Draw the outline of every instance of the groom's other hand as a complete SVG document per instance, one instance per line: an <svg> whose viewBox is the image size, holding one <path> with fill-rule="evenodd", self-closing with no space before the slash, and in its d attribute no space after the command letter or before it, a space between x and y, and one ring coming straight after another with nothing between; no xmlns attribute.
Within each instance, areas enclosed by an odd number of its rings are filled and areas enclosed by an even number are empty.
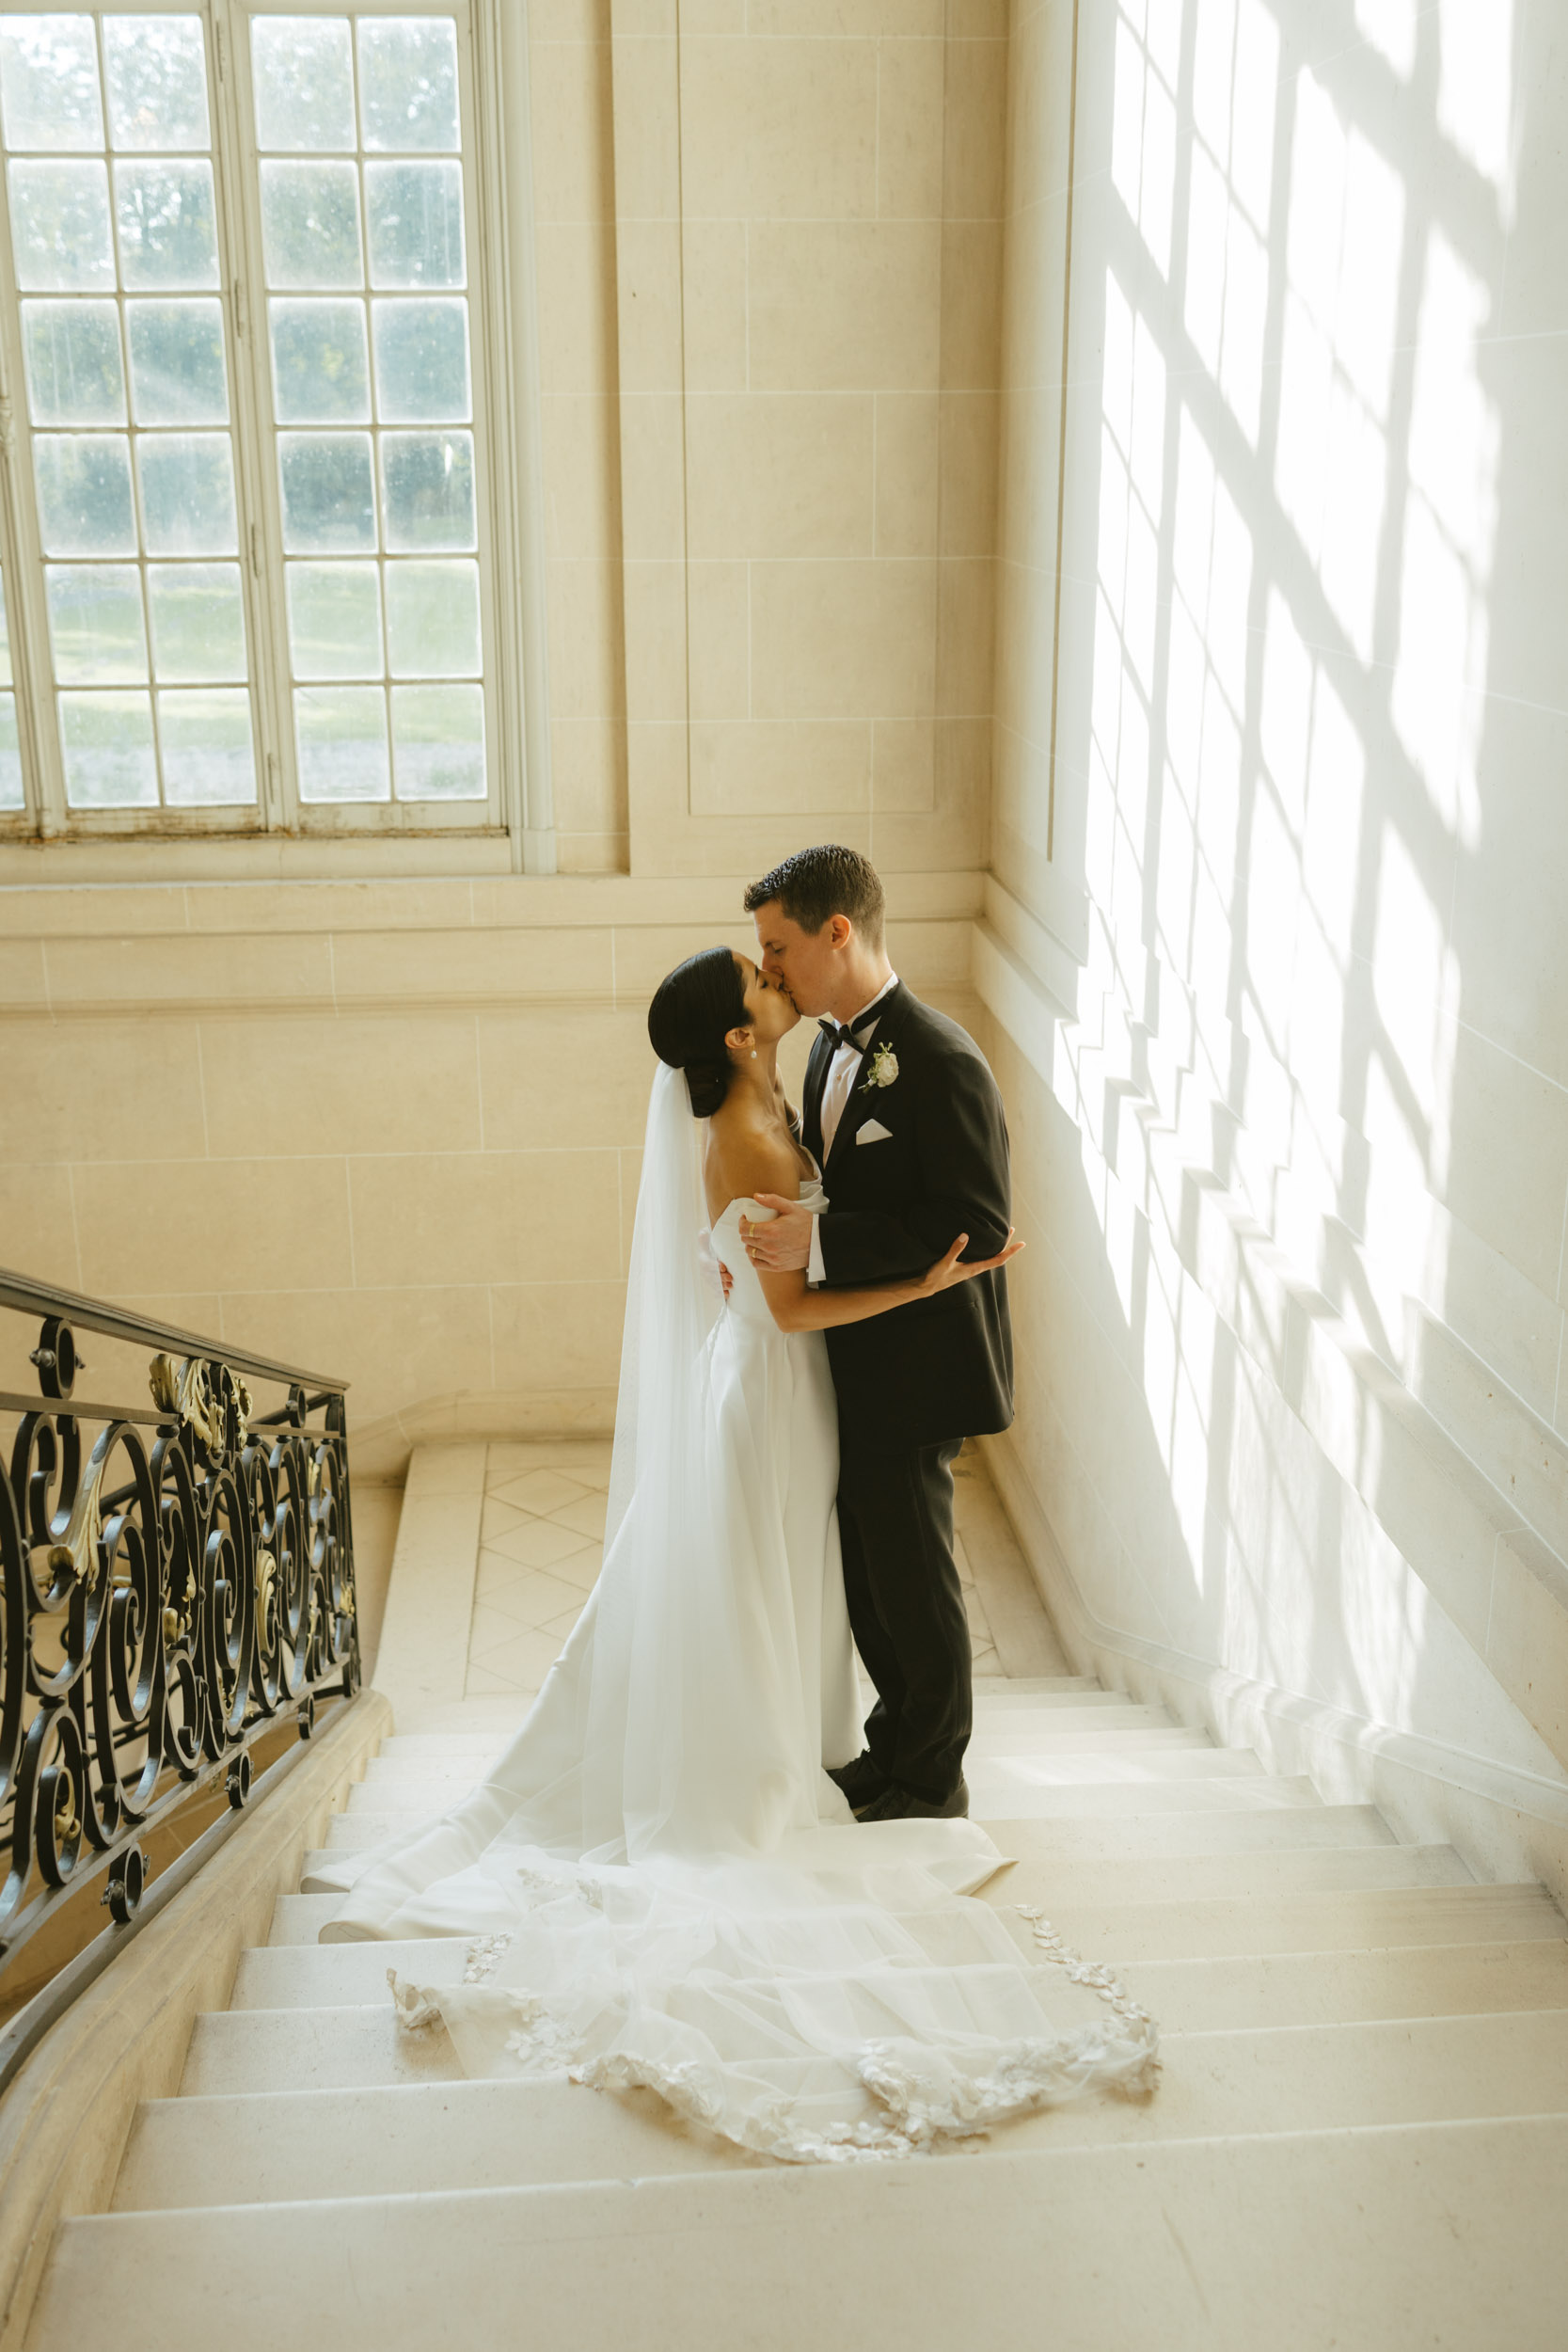
<svg viewBox="0 0 1568 2352"><path fill-rule="evenodd" d="M761 1271L774 1272L804 1269L809 1265L813 1218L812 1212L800 1209L796 1202L760 1191L754 1196L759 1205L776 1211L776 1216L766 1223L741 1218L738 1231L752 1263Z"/></svg>

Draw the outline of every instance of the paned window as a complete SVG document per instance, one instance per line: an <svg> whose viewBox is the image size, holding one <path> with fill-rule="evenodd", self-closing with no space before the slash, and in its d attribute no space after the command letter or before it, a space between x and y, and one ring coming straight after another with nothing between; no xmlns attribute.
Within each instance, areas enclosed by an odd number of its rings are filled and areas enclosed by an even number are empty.
<svg viewBox="0 0 1568 2352"><path fill-rule="evenodd" d="M27 449L12 467L3 583L7 614L0 689L0 814L55 796L69 830L150 821L181 829L283 823L302 830L499 822L487 714L484 452L472 259L475 216L465 22L454 14L391 12L0 12L0 107L13 273L0 335ZM12 663L32 682L32 727L19 723Z"/></svg>

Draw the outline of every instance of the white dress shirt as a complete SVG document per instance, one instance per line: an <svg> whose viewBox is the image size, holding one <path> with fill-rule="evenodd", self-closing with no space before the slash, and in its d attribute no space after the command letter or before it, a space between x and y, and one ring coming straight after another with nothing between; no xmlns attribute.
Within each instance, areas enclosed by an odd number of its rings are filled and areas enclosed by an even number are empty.
<svg viewBox="0 0 1568 2352"><path fill-rule="evenodd" d="M848 1042L838 1046L826 1077L820 1109L820 1124L824 1169L850 1091L851 1082L863 1057L862 1051ZM819 1286L826 1279L820 1238L819 1217L814 1214L807 1284ZM894 974L846 1026L853 1028L897 985L897 974Z"/></svg>

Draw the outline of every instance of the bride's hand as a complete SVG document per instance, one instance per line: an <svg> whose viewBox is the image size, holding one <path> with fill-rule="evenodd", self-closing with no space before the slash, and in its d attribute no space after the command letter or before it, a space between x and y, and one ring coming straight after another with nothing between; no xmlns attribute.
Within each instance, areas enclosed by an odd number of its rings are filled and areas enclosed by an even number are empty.
<svg viewBox="0 0 1568 2352"><path fill-rule="evenodd" d="M1002 1252L989 1260L965 1263L959 1263L961 1253L968 1244L968 1234L960 1234L944 1256L928 1269L920 1285L923 1295L933 1295L976 1276L1001 1269L1027 1245L1014 1239L1014 1229L1009 1226L1007 1243Z"/></svg>

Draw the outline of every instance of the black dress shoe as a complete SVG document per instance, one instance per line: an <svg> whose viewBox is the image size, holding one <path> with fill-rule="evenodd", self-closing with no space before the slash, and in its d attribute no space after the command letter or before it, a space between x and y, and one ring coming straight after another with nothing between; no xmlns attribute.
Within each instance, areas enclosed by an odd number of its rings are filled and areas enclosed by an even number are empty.
<svg viewBox="0 0 1568 2352"><path fill-rule="evenodd" d="M970 1793L961 1776L956 1789L945 1801L936 1802L922 1797L895 1784L890 1786L882 1798L859 1814L858 1818L867 1820L889 1820L904 1819L936 1819L967 1818Z"/></svg>
<svg viewBox="0 0 1568 2352"><path fill-rule="evenodd" d="M867 1750L842 1767L829 1768L829 1775L837 1785L857 1816L884 1797L892 1786L887 1777L875 1763Z"/></svg>

